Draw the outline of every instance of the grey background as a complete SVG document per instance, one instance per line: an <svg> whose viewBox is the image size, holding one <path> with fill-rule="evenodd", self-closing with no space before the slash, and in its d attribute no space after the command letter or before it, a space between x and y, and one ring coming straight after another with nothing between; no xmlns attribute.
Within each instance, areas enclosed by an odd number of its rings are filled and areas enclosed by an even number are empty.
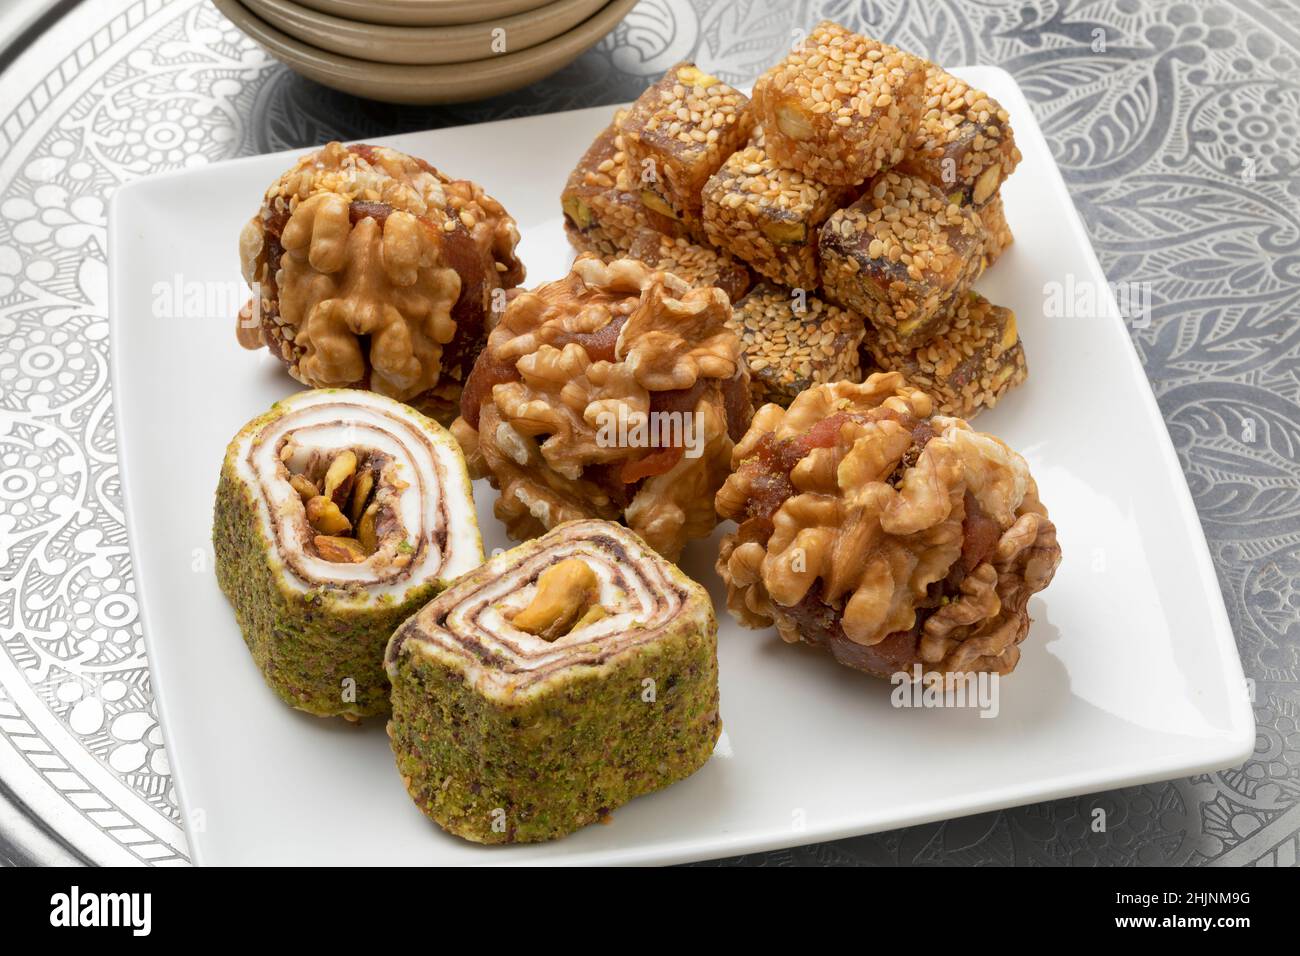
<svg viewBox="0 0 1300 956"><path fill-rule="evenodd" d="M927 0L923 2L644 0L621 26L572 66L521 93L462 107L417 110L364 102L314 86L274 63L202 0L8 0L0 20L0 192L0 859L9 862L185 863L185 843L150 691L120 505L107 358L105 200L116 185L142 175L250 153L629 100L666 67L688 56L733 82L748 82L787 46L792 32L827 16L951 64L995 63L1014 73L1031 101L1110 279L1150 284L1151 323L1132 332L1195 495L1248 675L1255 683L1256 753L1244 766L1222 772L730 861L751 864L844 864L1295 865L1300 837L1300 582L1300 183L1297 146L1300 110L1300 5L1280 0L1058 0ZM1090 831L1095 808L1106 810L1106 832Z"/></svg>

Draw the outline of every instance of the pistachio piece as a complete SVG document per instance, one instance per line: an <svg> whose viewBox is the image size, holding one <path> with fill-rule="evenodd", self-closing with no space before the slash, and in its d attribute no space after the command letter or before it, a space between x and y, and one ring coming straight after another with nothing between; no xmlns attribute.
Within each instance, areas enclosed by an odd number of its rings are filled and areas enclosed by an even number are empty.
<svg viewBox="0 0 1300 956"><path fill-rule="evenodd" d="M313 542L321 558L327 561L337 563L359 563L366 560L367 555L358 541L351 538L327 535L315 535Z"/></svg>
<svg viewBox="0 0 1300 956"><path fill-rule="evenodd" d="M355 482L355 475L349 475L334 489L333 493L330 497L340 508L340 510L348 509L350 500L351 490Z"/></svg>
<svg viewBox="0 0 1300 956"><path fill-rule="evenodd" d="M319 495L310 499L306 504L306 514L309 524L318 532L324 535L334 535L351 531L351 524L331 498Z"/></svg>
<svg viewBox="0 0 1300 956"><path fill-rule="evenodd" d="M972 199L975 204L981 204L991 197L1000 184L1001 174L1001 167L995 163L987 168L977 179L973 189Z"/></svg>
<svg viewBox="0 0 1300 956"><path fill-rule="evenodd" d="M597 597L598 583L595 573L586 562L578 558L568 558L546 569L538 578L536 591L530 603L513 617L512 624L517 628L550 642L568 633L578 619L590 611Z"/></svg>
<svg viewBox="0 0 1300 956"><path fill-rule="evenodd" d="M780 104L775 110L778 129L787 136L795 140L801 141L809 139L814 135L813 127L807 115L795 104L790 102Z"/></svg>
<svg viewBox="0 0 1300 956"><path fill-rule="evenodd" d="M761 229L767 237L777 244L803 244L807 238L806 226L804 222L798 221L777 221L764 224Z"/></svg>
<svg viewBox="0 0 1300 956"><path fill-rule="evenodd" d="M564 198L562 205L563 211L579 229L584 230L590 226L592 221L592 214L589 205L578 196L569 196Z"/></svg>
<svg viewBox="0 0 1300 956"><path fill-rule="evenodd" d="M679 82L686 86L707 88L718 85L719 81L715 76L706 73L694 65L686 65L676 70L676 76Z"/></svg>
<svg viewBox="0 0 1300 956"><path fill-rule="evenodd" d="M913 318L904 321L898 322L895 331L897 335L904 336L908 335L920 326L922 320L917 318Z"/></svg>
<svg viewBox="0 0 1300 956"><path fill-rule="evenodd" d="M378 537L376 531L376 519L378 508L378 503L372 503L358 519L356 525L356 539L366 554L373 554L378 548Z"/></svg>
<svg viewBox="0 0 1300 956"><path fill-rule="evenodd" d="M640 197L643 205L652 210L673 219L678 219L678 214L666 201L661 195L652 189L647 188L640 191Z"/></svg>
<svg viewBox="0 0 1300 956"><path fill-rule="evenodd" d="M305 475L293 474L289 478L289 482L291 486L300 496L304 503L320 494L319 490L313 482L309 480Z"/></svg>
<svg viewBox="0 0 1300 956"><path fill-rule="evenodd" d="M354 523L358 521L365 509L374 486L374 475L372 469L366 469L358 475L351 492L352 499L349 511L351 519Z"/></svg>
<svg viewBox="0 0 1300 956"><path fill-rule="evenodd" d="M344 450L335 457L327 469L323 483L323 496L339 502L338 492L343 491L343 500L347 500L344 488L345 482L350 489L352 479L355 474L358 462L356 454L350 450Z"/></svg>
<svg viewBox="0 0 1300 956"><path fill-rule="evenodd" d="M574 633L608 616L608 613L604 607L598 604L593 604L586 612L570 629L568 633Z"/></svg>
<svg viewBox="0 0 1300 956"><path fill-rule="evenodd" d="M1004 350L1013 347L1019 338L1017 326L1014 313L1008 315L1007 322L1000 341L1000 347Z"/></svg>

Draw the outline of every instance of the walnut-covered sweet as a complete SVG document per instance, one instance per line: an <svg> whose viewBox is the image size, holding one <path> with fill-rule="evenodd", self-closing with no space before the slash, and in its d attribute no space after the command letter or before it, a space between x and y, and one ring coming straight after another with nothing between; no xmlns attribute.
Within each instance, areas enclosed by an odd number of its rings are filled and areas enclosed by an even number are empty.
<svg viewBox="0 0 1300 956"><path fill-rule="evenodd" d="M514 251L520 238L514 220L474 182L450 179L422 160L385 147L332 143L301 159L268 189L258 213L245 225L240 238L240 266L255 295L239 316L238 339L247 348L267 347L284 362L293 378L312 387L361 387L401 400L445 421L454 416L463 384L491 324L493 309L504 305L504 292L522 282L525 272Z"/></svg>
<svg viewBox="0 0 1300 956"><path fill-rule="evenodd" d="M674 559L688 539L708 536L717 521L712 499L729 472L733 442L743 434L752 411L738 337L725 326L731 311L726 294L714 287L693 288L674 274L652 270L639 260L621 259L606 264L594 256L581 256L566 277L515 297L491 334L463 392L460 418L451 426L476 477L488 477L500 493L494 511L515 538L530 538L567 520L592 517L623 521L663 555Z"/></svg>
<svg viewBox="0 0 1300 956"><path fill-rule="evenodd" d="M718 513L739 523L724 539L717 567L727 584L729 610L748 627L776 626L784 640L824 646L842 663L884 678L920 665L925 673L1010 672L1019 660L1019 645L1029 631L1028 598L1049 584L1061 557L1054 530L1024 459L995 437L974 431L963 419L931 415L931 400L896 373L882 373L862 382L819 385L800 394L787 410L771 404L760 409L733 453L734 472L716 495Z"/></svg>

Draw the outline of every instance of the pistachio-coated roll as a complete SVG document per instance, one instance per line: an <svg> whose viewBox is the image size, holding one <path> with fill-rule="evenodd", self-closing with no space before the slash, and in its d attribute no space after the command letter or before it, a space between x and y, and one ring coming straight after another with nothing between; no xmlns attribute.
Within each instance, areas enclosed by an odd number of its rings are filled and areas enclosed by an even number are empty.
<svg viewBox="0 0 1300 956"><path fill-rule="evenodd" d="M243 427L227 447L216 498L213 532L218 582L233 606L247 646L268 684L287 704L316 715L355 718L388 713L388 685L383 665L384 648L395 627L462 573L482 563L483 553L468 476L457 444L443 428L405 405L371 392L333 389L297 393Z"/></svg>
<svg viewBox="0 0 1300 956"><path fill-rule="evenodd" d="M562 524L543 536L497 556L453 585L394 633L385 657L394 695L388 731L400 774L418 807L450 833L481 843L535 842L560 837L599 819L636 797L688 777L708 760L720 733L715 620L708 594L629 530L606 520L585 519Z"/></svg>

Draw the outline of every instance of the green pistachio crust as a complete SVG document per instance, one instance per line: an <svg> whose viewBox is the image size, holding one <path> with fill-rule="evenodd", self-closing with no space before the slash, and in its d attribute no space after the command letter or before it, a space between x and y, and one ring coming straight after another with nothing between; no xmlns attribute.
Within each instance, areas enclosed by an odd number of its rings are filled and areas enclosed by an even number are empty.
<svg viewBox="0 0 1300 956"><path fill-rule="evenodd" d="M718 708L716 624L707 593L691 581L688 602L654 640L618 652L597 666L575 666L551 674L516 694L483 693L466 674L462 658L397 632L397 653L390 652L393 712L387 728L400 773L416 805L448 832L479 843L519 843L552 840L599 820L637 796L660 789L691 775L709 759L722 728Z"/></svg>
<svg viewBox="0 0 1300 956"><path fill-rule="evenodd" d="M245 427L228 447L216 496L213 532L216 573L219 585L233 606L243 638L266 682L286 704L318 716L365 717L389 713L389 683L383 665L384 648L395 627L447 587L442 579L413 584L399 600L384 596L374 599L341 588L317 587L305 591L291 587L284 577L290 573L277 558L261 524L253 490L237 477L235 459L238 443L250 431L258 430L287 410L283 402Z"/></svg>

